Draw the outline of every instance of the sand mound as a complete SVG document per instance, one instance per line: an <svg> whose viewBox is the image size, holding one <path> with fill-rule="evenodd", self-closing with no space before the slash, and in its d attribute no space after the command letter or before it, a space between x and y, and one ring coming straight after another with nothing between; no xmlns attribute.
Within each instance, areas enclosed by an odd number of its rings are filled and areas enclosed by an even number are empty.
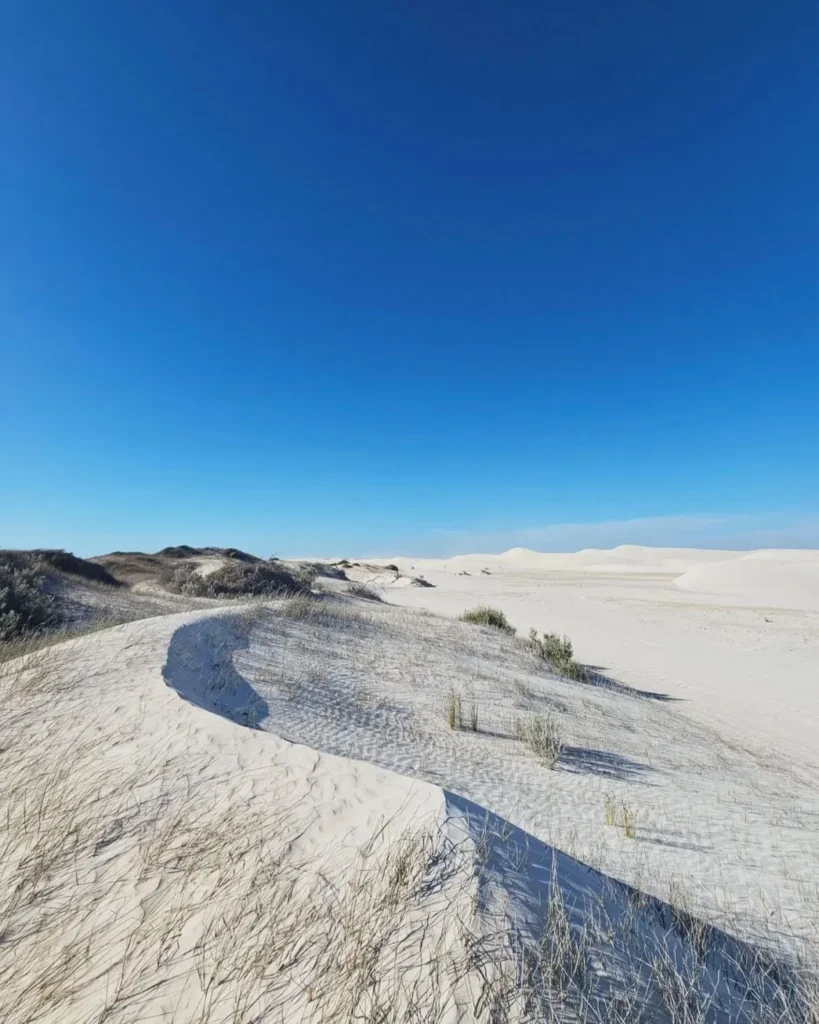
<svg viewBox="0 0 819 1024"><path fill-rule="evenodd" d="M714 596L725 602L745 606L819 611L819 551L755 551L730 560L693 566L674 582L681 589Z"/></svg>

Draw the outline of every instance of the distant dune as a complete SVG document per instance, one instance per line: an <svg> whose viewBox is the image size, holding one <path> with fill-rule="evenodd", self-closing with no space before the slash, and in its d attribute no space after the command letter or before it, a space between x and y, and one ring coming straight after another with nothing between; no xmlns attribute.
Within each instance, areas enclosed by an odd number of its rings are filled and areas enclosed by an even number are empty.
<svg viewBox="0 0 819 1024"><path fill-rule="evenodd" d="M597 572L642 572L667 574L684 572L692 566L704 562L721 561L740 556L740 552L678 548L659 548L630 545L624 545L611 549L585 549L572 553L544 553L521 547L513 548L497 557L508 564L513 563L523 568L559 571L563 570Z"/></svg>
<svg viewBox="0 0 819 1024"><path fill-rule="evenodd" d="M696 564L674 581L676 586L685 590L717 596L732 604L819 611L819 551L806 551L761 550L748 553L731 560Z"/></svg>

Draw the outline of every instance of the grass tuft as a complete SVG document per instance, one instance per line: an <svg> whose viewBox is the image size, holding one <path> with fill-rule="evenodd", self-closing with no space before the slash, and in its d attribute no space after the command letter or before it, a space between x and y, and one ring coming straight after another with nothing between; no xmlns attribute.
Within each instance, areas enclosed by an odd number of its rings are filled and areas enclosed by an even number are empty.
<svg viewBox="0 0 819 1024"><path fill-rule="evenodd" d="M482 626L494 628L509 634L513 634L517 631L510 624L502 611L488 606L479 606L473 609L465 611L461 617L462 621Z"/></svg>
<svg viewBox="0 0 819 1024"><path fill-rule="evenodd" d="M448 708L448 720L450 729L454 730L462 728L462 703L460 695L453 690L449 693Z"/></svg>
<svg viewBox="0 0 819 1024"><path fill-rule="evenodd" d="M514 731L517 739L527 744L541 762L551 769L555 767L562 751L564 746L559 726L556 719L550 715L543 712L524 717L520 716L516 719Z"/></svg>

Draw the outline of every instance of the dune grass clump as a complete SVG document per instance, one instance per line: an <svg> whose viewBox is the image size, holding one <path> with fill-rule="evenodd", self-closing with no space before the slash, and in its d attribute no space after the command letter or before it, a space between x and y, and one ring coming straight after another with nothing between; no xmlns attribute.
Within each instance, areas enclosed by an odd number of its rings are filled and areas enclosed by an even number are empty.
<svg viewBox="0 0 819 1024"><path fill-rule="evenodd" d="M572 680L583 682L588 681L588 672L585 667L573 659L573 646L571 641L565 634L561 636L554 633L544 633L540 638L536 630L531 629L527 639L527 646L535 655L545 661L558 673Z"/></svg>
<svg viewBox="0 0 819 1024"><path fill-rule="evenodd" d="M636 812L624 802L619 803L608 793L604 802L605 825L609 826L618 827L622 832L625 838L636 839L637 835Z"/></svg>
<svg viewBox="0 0 819 1024"><path fill-rule="evenodd" d="M448 721L450 729L454 730L462 728L462 703L460 695L453 690L450 692L448 702Z"/></svg>
<svg viewBox="0 0 819 1024"><path fill-rule="evenodd" d="M379 602L383 603L383 598L371 588L363 584L354 583L347 586L347 593L352 596L371 601Z"/></svg>
<svg viewBox="0 0 819 1024"><path fill-rule="evenodd" d="M626 838L632 839L636 839L636 820L634 811L623 801L620 810L620 823L623 833Z"/></svg>
<svg viewBox="0 0 819 1024"><path fill-rule="evenodd" d="M549 768L553 769L557 763L564 747L559 725L554 717L545 713L539 713L526 717L519 717L515 723L515 734L517 739L527 744L538 759Z"/></svg>
<svg viewBox="0 0 819 1024"><path fill-rule="evenodd" d="M510 624L502 611L488 606L479 606L473 609L465 611L461 617L462 621L478 625L494 628L511 635L515 634L516 630Z"/></svg>

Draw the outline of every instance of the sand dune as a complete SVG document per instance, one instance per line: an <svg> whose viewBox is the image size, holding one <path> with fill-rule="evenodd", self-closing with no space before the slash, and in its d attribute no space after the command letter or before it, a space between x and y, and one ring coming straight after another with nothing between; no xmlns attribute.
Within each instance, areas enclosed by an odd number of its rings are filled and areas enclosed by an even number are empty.
<svg viewBox="0 0 819 1024"><path fill-rule="evenodd" d="M574 642L578 658L634 686L681 699L681 712L704 724L717 724L738 741L760 749L798 751L808 763L816 764L819 729L819 583L816 578L817 552L731 552L623 547L609 551L551 554L515 549L502 555L473 555L447 559L388 559L404 571L422 573L435 589L394 591L390 600L410 607L426 607L452 617L482 602L501 608L523 634L531 628L568 634Z"/></svg>
<svg viewBox="0 0 819 1024"><path fill-rule="evenodd" d="M677 588L717 596L727 604L756 607L819 611L819 551L756 551L728 561L695 564L675 581Z"/></svg>
<svg viewBox="0 0 819 1024"><path fill-rule="evenodd" d="M558 557L518 551L440 561L389 560L398 570L365 562L319 580L326 593L240 604L191 599L192 610L131 622L0 664L4 714L0 720L0 1019L15 1024L119 1024L152 1019L207 1024L400 1022L524 1024L583 1019L589 1024L700 1021L704 1024L768 1024L774 1007L780 1024L806 1024L806 975L793 956L819 957L819 769L810 753L817 687L807 672L818 618L808 607L816 557L800 553L709 554L625 548ZM560 678L517 637L445 618L481 600L501 606L518 625L570 629L583 661L594 647L640 671L594 671L585 684ZM802 611L777 611L775 623L756 610L725 603L724 591L747 582L768 594L803 581ZM522 723L548 721L560 739L556 761L547 763L526 738ZM352 597L349 579L379 589L393 604ZM700 580L720 591L699 594L674 580ZM772 665L778 685L765 685Z"/></svg>

